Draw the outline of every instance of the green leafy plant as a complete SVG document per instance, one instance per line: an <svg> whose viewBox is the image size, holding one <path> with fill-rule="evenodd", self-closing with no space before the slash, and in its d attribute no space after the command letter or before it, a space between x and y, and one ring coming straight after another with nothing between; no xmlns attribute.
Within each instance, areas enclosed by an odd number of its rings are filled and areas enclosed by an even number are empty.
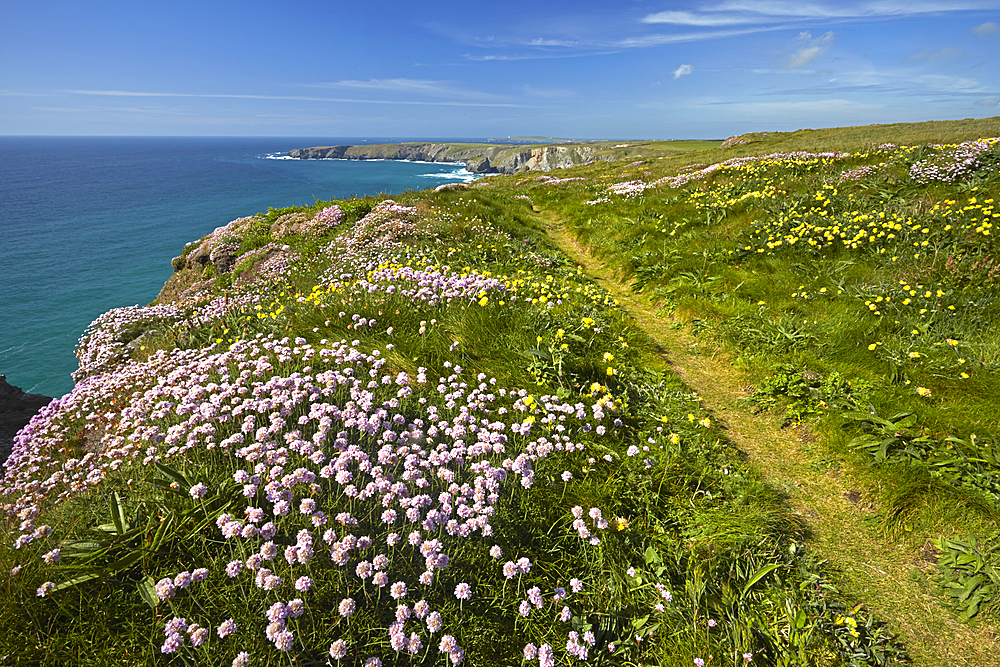
<svg viewBox="0 0 1000 667"><path fill-rule="evenodd" d="M974 536L964 540L951 538L940 537L932 540L939 553L937 566L940 573L940 584L952 603L965 619L970 619L987 610L995 610L1000 600L1000 547L983 545Z"/></svg>

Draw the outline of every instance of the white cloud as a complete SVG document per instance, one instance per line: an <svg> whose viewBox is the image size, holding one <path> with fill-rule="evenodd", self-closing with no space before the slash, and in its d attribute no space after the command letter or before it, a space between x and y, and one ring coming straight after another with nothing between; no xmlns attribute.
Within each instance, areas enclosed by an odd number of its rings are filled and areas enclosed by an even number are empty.
<svg viewBox="0 0 1000 667"><path fill-rule="evenodd" d="M792 69L802 68L810 63L832 46L836 34L832 32L828 32L816 39L812 39L811 34L807 32L803 32L799 34L798 39L806 42L808 45L798 50L789 60L788 67Z"/></svg>
<svg viewBox="0 0 1000 667"><path fill-rule="evenodd" d="M975 106L989 107L993 107L1000 106L1000 96L996 96L977 100L974 103Z"/></svg>
<svg viewBox="0 0 1000 667"><path fill-rule="evenodd" d="M683 64L673 71L674 80L676 80L686 75L690 75L693 71L693 67L688 64Z"/></svg>
<svg viewBox="0 0 1000 667"><path fill-rule="evenodd" d="M981 37L996 33L1000 30L1000 26L994 22L985 22L985 23L978 25L973 28L973 32L977 35Z"/></svg>
<svg viewBox="0 0 1000 667"><path fill-rule="evenodd" d="M943 0L916 1L910 0L879 0L867 2L794 2L778 0L729 0L690 11L663 11L647 15L640 20L644 23L695 26L745 25L782 20L791 21L813 19L874 19L888 17L898 17L983 9L996 9L996 3L989 0L958 2Z"/></svg>

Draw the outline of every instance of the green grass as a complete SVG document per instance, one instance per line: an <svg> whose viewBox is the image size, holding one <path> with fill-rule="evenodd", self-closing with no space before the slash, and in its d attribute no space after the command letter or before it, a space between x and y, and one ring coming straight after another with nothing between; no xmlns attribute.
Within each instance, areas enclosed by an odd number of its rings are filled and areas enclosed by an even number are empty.
<svg viewBox="0 0 1000 667"><path fill-rule="evenodd" d="M718 172L679 188L660 186L631 199L610 195L611 202L585 205L604 191L598 183L544 194L538 205L562 219L581 242L650 299L734 352L763 405L781 405L791 422L815 422L818 430L850 435L830 440L831 453L873 466L873 488L880 488L884 530L918 544L938 534L957 535L994 544L998 503L996 481L1000 395L997 372L996 231L982 225L992 220L1000 187L996 158L987 155L980 169L948 183L910 179L910 166L922 160L947 161L948 150L871 151L878 144L952 143L1000 134L998 119L754 134L748 144L697 155L698 163L726 159L742 152L759 155L802 150L864 150L849 158L762 162ZM828 242L808 230L849 226L860 215L870 216L854 228L877 230L884 214L903 223L871 243L836 229ZM617 182L637 177L648 184L677 171L676 159L668 169L652 161L642 166L646 174L618 170ZM845 182L838 174L887 161L881 172ZM832 377L865 390L832 395L824 386ZM816 379L795 388L775 380L777 372L797 377L806 372ZM908 415L907 428L878 426L878 420L902 413ZM995 596L981 607L996 608Z"/></svg>
<svg viewBox="0 0 1000 667"><path fill-rule="evenodd" d="M30 441L39 460L8 477L0 539L0 609L0 662L7 664L230 664L242 649L258 664L325 664L332 641L349 641L348 665L377 654L387 664L446 664L448 657L421 622L406 621L424 645L413 657L389 645L397 602L355 574L354 564L381 551L391 556L390 573L445 617L445 629L465 650L464 665L519 665L525 644L550 644L563 665L570 632L594 634L588 661L608 665L692 665L694 657L718 664L812 665L899 664L907 650L865 605L866 592L816 557L810 535L778 486L730 440L693 391L671 372L656 341L549 239L547 225L557 219L647 298L700 333L703 346L723 345L757 389L752 406L831 435L808 454L816 475L840 459L867 470L881 532L918 542L943 535L942 554L982 553L982 568L963 563L944 572L960 614L992 617L999 581L993 581L996 505L997 338L990 266L995 237L977 230L967 205L999 195L997 174L986 169L959 183L924 185L905 179L910 164L931 154L903 151L879 176L840 184L839 171L886 159L883 154L796 164L777 162L717 172L679 188L662 185L631 199L606 193L613 183L673 176L683 164L815 144L825 150L912 137L929 129L888 127L788 138L783 135L723 150L714 142L628 142L629 159L558 172L583 179L549 184L530 174L491 178L466 189L405 193L392 210L370 198L265 212L222 235L241 252L264 249L232 273L187 265L190 245L160 302L178 308L167 320L155 309L113 316L89 333L82 350L84 382ZM227 442L241 432L271 448L257 474L279 481L296 468L320 468L302 444L313 440L328 461L352 445L396 475L371 499L355 497L328 475L290 488L326 511L331 541L368 535L375 546L340 568L305 515L270 513L275 499L233 480L254 456ZM483 470L506 470L491 499L490 534L463 538L440 526L425 529L452 559L429 584L418 584L425 558L405 541L414 525L384 523L385 492L456 496L486 483ZM900 231L897 244L807 250L807 242L768 247L767 235L789 234L800 213L814 222L858 210L921 218L934 232ZM223 538L217 520L265 507L275 526L277 589L223 574L228 561L249 559L265 538ZM265 637L267 609L295 597L305 600L305 612L287 624L295 639L286 653ZM206 644L163 654L164 625L174 615L213 630ZM365 405L367 390L392 424L370 434L355 421L322 425L320 415ZM501 422L507 445L460 454L469 461L403 469L404 463L463 449ZM276 236L280 220L309 220L333 204L345 211L337 228ZM150 592L154 583L202 566L209 578L163 601ZM431 298L406 276L411 271L444 285L479 280L476 293ZM73 491L51 471L72 475L87 451L84 465L107 464L102 479ZM305 529L317 545L315 558L294 564L281 557ZM949 140L980 136L988 121L971 126L932 126ZM530 573L507 579L502 562L524 556L533 563ZM533 585L544 594L543 611L519 612ZM220 639L214 630L227 617L241 626L233 639ZM561 602L551 597L574 577L584 588ZM345 597L357 598L360 611L346 620L336 610ZM15 549L14 540L44 524L53 530ZM954 198L952 231L933 205ZM510 460L524 452L535 455L529 477ZM915 258L896 247L929 238ZM905 297L904 284L944 296ZM290 586L304 573L314 581L308 592ZM469 600L455 598L458 583L473 584ZM375 471L351 467L359 483ZM47 581L57 588L43 597L35 592ZM208 488L201 499L189 493L199 482ZM358 525L333 520L348 511ZM338 361L332 349L357 351ZM266 401L245 408L243 395ZM564 604L572 619L556 620Z"/></svg>

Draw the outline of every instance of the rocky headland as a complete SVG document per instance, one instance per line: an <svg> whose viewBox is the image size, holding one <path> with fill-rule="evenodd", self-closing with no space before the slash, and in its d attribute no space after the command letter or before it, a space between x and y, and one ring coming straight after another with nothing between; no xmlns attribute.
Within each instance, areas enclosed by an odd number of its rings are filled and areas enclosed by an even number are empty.
<svg viewBox="0 0 1000 667"><path fill-rule="evenodd" d="M553 169L569 167L596 159L615 159L612 155L602 152L603 146L586 144L525 146L440 143L402 143L393 144L324 146L290 150L288 157L303 159L405 160L430 162L461 163L470 172L480 174L512 174L531 170L548 171Z"/></svg>
<svg viewBox="0 0 1000 667"><path fill-rule="evenodd" d="M14 437L19 430L27 424L35 413L50 402L53 398L38 394L30 394L8 383L4 375L0 375L0 467L5 462L11 451Z"/></svg>

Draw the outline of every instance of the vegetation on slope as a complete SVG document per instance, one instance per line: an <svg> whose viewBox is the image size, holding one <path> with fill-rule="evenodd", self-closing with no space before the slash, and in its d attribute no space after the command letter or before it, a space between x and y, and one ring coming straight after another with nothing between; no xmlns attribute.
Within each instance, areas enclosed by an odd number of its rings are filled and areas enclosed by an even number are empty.
<svg viewBox="0 0 1000 667"><path fill-rule="evenodd" d="M883 624L843 596L805 545L802 526L657 355L656 349L615 302L547 243L535 211L559 215L587 243L704 334L732 344L760 388L753 398L763 410L781 402L789 420L817 419L885 479L901 480L884 516L892 530L941 534L939 546L966 616L991 609L993 585L995 382L992 282L992 199L997 188L994 144L974 145L965 168L949 171L957 148L913 149L879 146L855 155L781 156L683 168L682 157L586 166L555 176L494 177L468 187L335 202L241 218L186 248L158 304L106 313L81 338L78 384L21 432L1 485L0 657L11 664L517 664L721 665L894 664L906 658ZM971 546L984 556L978 570L954 553Z"/></svg>
<svg viewBox="0 0 1000 667"><path fill-rule="evenodd" d="M808 421L829 438L829 465L847 459L870 464L872 498L883 530L937 550L952 601L966 619L996 607L997 429L997 255L996 238L999 152L997 139L919 146L875 143L849 153L774 152L763 135L729 141L730 146L753 146L758 155L702 164L663 175L648 165L637 165L631 180L550 196L542 205L558 213L577 237L680 321L688 322L698 334L732 349L757 390L746 401L759 410L781 409L787 424ZM890 125L880 139L892 138Z"/></svg>

